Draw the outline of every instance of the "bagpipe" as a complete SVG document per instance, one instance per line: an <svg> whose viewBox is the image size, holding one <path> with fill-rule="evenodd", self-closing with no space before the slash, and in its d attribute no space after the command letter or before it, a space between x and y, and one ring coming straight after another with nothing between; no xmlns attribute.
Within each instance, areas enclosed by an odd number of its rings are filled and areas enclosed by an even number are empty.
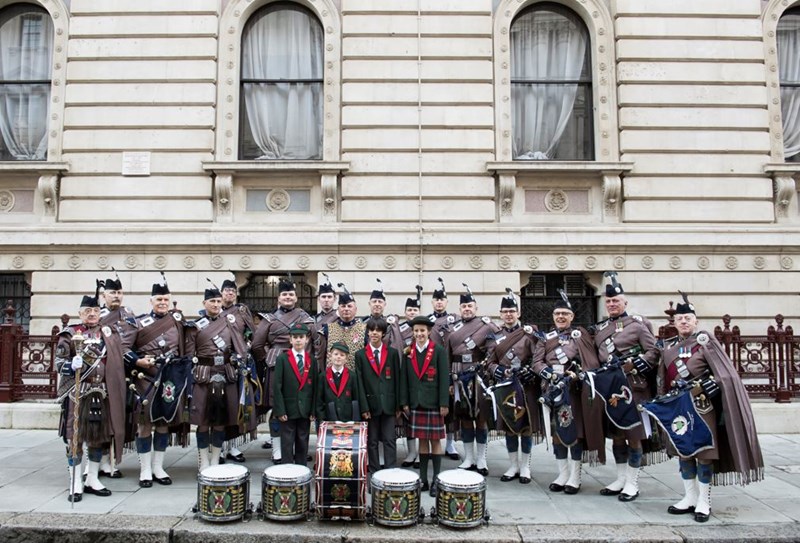
<svg viewBox="0 0 800 543"><path fill-rule="evenodd" d="M256 411L256 406L261 404L263 395L263 389L260 380L258 376L256 363L252 356L248 352L245 358L237 354L233 358L238 369L238 386L239 406L237 419L240 426L248 427L251 420L257 416Z"/></svg>
<svg viewBox="0 0 800 543"><path fill-rule="evenodd" d="M497 371L504 371L504 380L495 379L499 381L486 389L486 395L491 400L493 421L502 420L509 432L515 435L530 434L532 423L524 385L533 381L535 375L529 366L518 368L509 368L498 366ZM510 375L505 375L505 370L510 370Z"/></svg>
<svg viewBox="0 0 800 543"><path fill-rule="evenodd" d="M552 439L551 425L547 422L552 419L556 434L563 445L569 447L575 444L578 439L578 428L575 422L570 389L573 383L573 374L571 368L581 369L579 364L572 360L564 369L564 374L553 374L549 384L543 392L539 400L542 405L545 422L545 430L548 444Z"/></svg>
<svg viewBox="0 0 800 543"><path fill-rule="evenodd" d="M672 389L666 393L640 405L639 409L652 417L663 430L675 449L681 457L691 457L704 450L715 448L714 439L711 430L698 409L698 405L710 405L710 400L721 392L719 387L707 370L699 376L688 380L678 379L672 383Z"/></svg>
<svg viewBox="0 0 800 543"><path fill-rule="evenodd" d="M451 380L454 391L454 413L457 417L462 418L477 419L480 412L481 402L487 390L484 379L484 366L480 363L479 365L471 366L461 372L451 374Z"/></svg>
<svg viewBox="0 0 800 543"><path fill-rule="evenodd" d="M642 363L647 366L646 362L637 357L643 350L638 346L631 349L621 356L611 354L607 363L599 368L580 372L579 377L582 382L587 384L589 388L589 399L594 400L597 396L603 401L605 413L610 421L617 427L624 430L632 429L642 424L642 419L635 402L633 391L628 382L627 373L635 374L640 372ZM626 373L625 368L628 363L632 363L633 367ZM637 361L642 361L638 365Z"/></svg>
<svg viewBox="0 0 800 543"><path fill-rule="evenodd" d="M192 357L180 356L173 352L168 352L154 358L155 376L151 376L141 370L133 368L130 373L131 377L127 379L128 383L129 396L132 400L134 408L141 407L140 415L144 416L144 410L149 408L150 420L154 423L161 421L165 424L188 421L188 408L183 409L185 421L176 421L175 417L182 402L188 403L191 397L194 381L192 370L197 359ZM133 379L138 379L149 383L143 394L139 394ZM152 401L149 399L152 393Z"/></svg>

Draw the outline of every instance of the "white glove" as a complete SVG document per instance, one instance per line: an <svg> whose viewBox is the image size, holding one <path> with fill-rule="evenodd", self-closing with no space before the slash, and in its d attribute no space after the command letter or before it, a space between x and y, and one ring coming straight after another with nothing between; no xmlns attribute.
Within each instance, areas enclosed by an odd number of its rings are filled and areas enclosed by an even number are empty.
<svg viewBox="0 0 800 543"><path fill-rule="evenodd" d="M75 355L77 356L74 356L71 362L71 366L73 370L77 370L82 367L83 364L83 360L81 356Z"/></svg>

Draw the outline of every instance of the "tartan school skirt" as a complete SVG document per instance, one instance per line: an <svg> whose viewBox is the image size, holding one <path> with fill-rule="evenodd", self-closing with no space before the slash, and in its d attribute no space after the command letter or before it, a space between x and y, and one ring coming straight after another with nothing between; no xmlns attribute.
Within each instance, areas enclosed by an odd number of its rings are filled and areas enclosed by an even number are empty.
<svg viewBox="0 0 800 543"><path fill-rule="evenodd" d="M444 418L440 413L439 409L411 408L410 427L410 437L422 439L444 439L446 435L444 422Z"/></svg>

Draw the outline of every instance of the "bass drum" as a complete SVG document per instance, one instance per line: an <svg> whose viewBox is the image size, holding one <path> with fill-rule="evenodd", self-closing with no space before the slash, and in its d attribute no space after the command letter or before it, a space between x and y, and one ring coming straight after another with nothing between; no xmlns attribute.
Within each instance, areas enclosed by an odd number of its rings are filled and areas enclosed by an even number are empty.
<svg viewBox="0 0 800 543"><path fill-rule="evenodd" d="M333 520L364 520L366 516L366 486L368 462L367 453L367 423L346 423L325 421L319 424L315 465L317 514L320 519Z"/></svg>

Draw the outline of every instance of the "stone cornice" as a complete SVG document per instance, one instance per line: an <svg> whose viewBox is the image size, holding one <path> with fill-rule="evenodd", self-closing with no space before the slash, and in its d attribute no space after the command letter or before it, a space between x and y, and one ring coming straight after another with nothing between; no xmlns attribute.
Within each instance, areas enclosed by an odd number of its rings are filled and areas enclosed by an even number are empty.
<svg viewBox="0 0 800 543"><path fill-rule="evenodd" d="M249 173L258 173L262 172L279 173L301 172L312 173L337 173L349 170L350 162L334 161L320 161L302 160L298 161L288 160L252 160L248 161L220 161L204 162L202 166L204 170L218 174L230 174L245 175Z"/></svg>
<svg viewBox="0 0 800 543"><path fill-rule="evenodd" d="M31 161L10 161L6 162L0 162L0 173L9 174L52 174L65 173L69 171L69 163L65 162Z"/></svg>
<svg viewBox="0 0 800 543"><path fill-rule="evenodd" d="M631 171L635 164L628 162L605 162L583 161L504 161L502 162L487 162L487 170L491 172L504 173L521 173L525 174L548 173L583 173L592 174L615 173L619 174Z"/></svg>

